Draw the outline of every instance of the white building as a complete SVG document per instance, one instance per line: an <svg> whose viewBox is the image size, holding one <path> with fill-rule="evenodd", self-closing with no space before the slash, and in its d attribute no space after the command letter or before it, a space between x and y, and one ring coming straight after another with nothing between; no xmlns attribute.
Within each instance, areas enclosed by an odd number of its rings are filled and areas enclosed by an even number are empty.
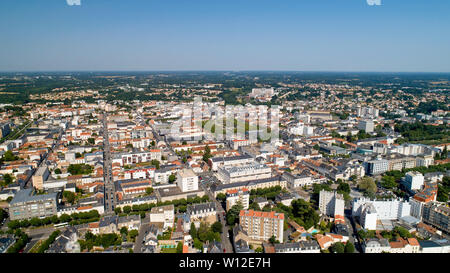
<svg viewBox="0 0 450 273"><path fill-rule="evenodd" d="M411 212L411 206L409 202L396 199L390 200L372 200L365 198L360 198L358 199L354 199L353 202L352 215L360 217L360 220L363 226L367 225L367 229L376 229L376 220L397 220L405 216L410 216ZM376 214L375 227L373 223L373 218ZM373 206L369 206L366 204L372 204Z"/></svg>
<svg viewBox="0 0 450 273"><path fill-rule="evenodd" d="M361 120L358 124L358 129L363 130L367 133L375 132L374 131L374 122L371 120Z"/></svg>
<svg viewBox="0 0 450 273"><path fill-rule="evenodd" d="M174 226L174 206L172 205L167 205L169 206L153 207L151 210L149 216L150 214L150 222L153 223L164 223L164 229L165 229L169 227L173 228Z"/></svg>
<svg viewBox="0 0 450 273"><path fill-rule="evenodd" d="M321 192L320 190L319 203L319 209L321 213L321 214L326 215L332 217L336 217L334 216L338 215L344 216L345 201L342 194L338 194L337 192L333 192L322 190Z"/></svg>
<svg viewBox="0 0 450 273"><path fill-rule="evenodd" d="M421 174L423 173L412 171L414 172L407 172L403 183L405 185L407 189L412 190L419 190L423 187L424 183L424 176Z"/></svg>
<svg viewBox="0 0 450 273"><path fill-rule="evenodd" d="M218 172L218 177L222 183L227 184L231 183L247 181L268 178L272 177L272 172L271 168L266 165L257 163L249 163L243 165L237 166L219 167Z"/></svg>
<svg viewBox="0 0 450 273"><path fill-rule="evenodd" d="M238 202L242 203L243 209L248 209L249 205L249 200L250 194L248 189L244 188L242 189L235 189L227 191L226 196L226 209L227 211L233 207Z"/></svg>
<svg viewBox="0 0 450 273"><path fill-rule="evenodd" d="M190 169L181 169L177 174L177 184L178 186L181 190L183 192L197 191L198 189L198 176Z"/></svg>

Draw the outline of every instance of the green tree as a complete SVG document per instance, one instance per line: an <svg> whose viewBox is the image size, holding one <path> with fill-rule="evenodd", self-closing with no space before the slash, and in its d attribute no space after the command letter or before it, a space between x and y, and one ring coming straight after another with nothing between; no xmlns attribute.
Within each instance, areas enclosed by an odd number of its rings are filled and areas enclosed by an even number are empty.
<svg viewBox="0 0 450 273"><path fill-rule="evenodd" d="M374 178L368 177L363 177L360 182L358 186L359 188L360 189L373 194L376 193L377 189L377 186L373 179Z"/></svg>
<svg viewBox="0 0 450 273"><path fill-rule="evenodd" d="M151 187L150 187L146 189L146 193L147 195L151 195L154 191L155 190Z"/></svg>
<svg viewBox="0 0 450 273"><path fill-rule="evenodd" d="M169 177L169 183L172 184L177 178L175 174L171 174Z"/></svg>
<svg viewBox="0 0 450 273"><path fill-rule="evenodd" d="M331 251L334 253L344 253L345 251L345 247L343 243L339 242L336 243L331 246Z"/></svg>
<svg viewBox="0 0 450 273"><path fill-rule="evenodd" d="M355 248L353 244L351 242L347 242L345 246L345 253L353 253L355 252Z"/></svg>
<svg viewBox="0 0 450 273"><path fill-rule="evenodd" d="M198 237L197 229L196 228L194 223L192 222L190 227L190 231L189 232L192 238L194 239Z"/></svg>
<svg viewBox="0 0 450 273"><path fill-rule="evenodd" d="M123 212L127 214L129 214L131 211L131 207L129 206L124 206L123 208Z"/></svg>
<svg viewBox="0 0 450 273"><path fill-rule="evenodd" d="M138 230L130 230L128 234L132 241L134 242L136 237L138 236Z"/></svg>
<svg viewBox="0 0 450 273"><path fill-rule="evenodd" d="M178 242L177 247L176 253L183 253L183 246L182 242Z"/></svg>
<svg viewBox="0 0 450 273"><path fill-rule="evenodd" d="M221 201L221 202L225 201L226 197L227 196L223 193L219 193L218 195L217 193L216 199Z"/></svg>
<svg viewBox="0 0 450 273"><path fill-rule="evenodd" d="M58 168L54 170L55 174L62 174L62 173L61 169Z"/></svg>
<svg viewBox="0 0 450 273"><path fill-rule="evenodd" d="M223 227L221 223L217 221L211 226L212 231L215 232L222 233L223 229Z"/></svg>
<svg viewBox="0 0 450 273"><path fill-rule="evenodd" d="M120 234L125 235L125 236L128 235L128 231L127 226L126 228L125 226L120 229Z"/></svg>

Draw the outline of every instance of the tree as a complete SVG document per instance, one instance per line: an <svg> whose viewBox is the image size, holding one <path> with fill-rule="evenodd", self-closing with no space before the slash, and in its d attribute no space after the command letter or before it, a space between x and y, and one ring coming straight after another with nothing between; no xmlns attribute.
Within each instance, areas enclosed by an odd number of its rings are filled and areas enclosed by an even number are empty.
<svg viewBox="0 0 450 273"><path fill-rule="evenodd" d="M73 192L69 191L64 191L63 194L63 196L67 201L68 202L72 204L74 204L76 199L76 195Z"/></svg>
<svg viewBox="0 0 450 273"><path fill-rule="evenodd" d="M212 157L211 152L211 150L209 146L207 145L206 144L205 151L203 157L203 161L208 163L209 159Z"/></svg>
<svg viewBox="0 0 450 273"><path fill-rule="evenodd" d="M203 248L203 243L197 238L195 238L194 241L194 247L197 249L202 250Z"/></svg>
<svg viewBox="0 0 450 273"><path fill-rule="evenodd" d="M373 179L374 178L367 177L363 177L365 178L362 178L358 186L359 188L360 189L370 193L376 193L377 189L377 186Z"/></svg>
<svg viewBox="0 0 450 273"><path fill-rule="evenodd" d="M125 226L120 229L120 234L125 235L125 236L128 235L128 231L127 226L126 228Z"/></svg>
<svg viewBox="0 0 450 273"><path fill-rule="evenodd" d="M217 221L217 222L214 223L211 227L212 231L215 232L222 233L223 229L223 227L221 223Z"/></svg>
<svg viewBox="0 0 450 273"><path fill-rule="evenodd" d="M151 195L154 191L155 190L151 187L150 187L146 189L146 193L147 195Z"/></svg>
<svg viewBox="0 0 450 273"><path fill-rule="evenodd" d="M178 242L177 247L176 253L183 253L183 246L182 242Z"/></svg>
<svg viewBox="0 0 450 273"><path fill-rule="evenodd" d="M61 169L58 168L54 170L55 174L62 174L62 173Z"/></svg>
<svg viewBox="0 0 450 273"><path fill-rule="evenodd" d="M160 162L159 161L155 159L156 160L152 160L151 163L152 165L156 167L156 169L160 169Z"/></svg>
<svg viewBox="0 0 450 273"><path fill-rule="evenodd" d="M380 184L383 188L388 189L392 189L398 186L397 185L395 178L396 177L390 176L388 176L386 175L382 177L382 180Z"/></svg>
<svg viewBox="0 0 450 273"><path fill-rule="evenodd" d="M272 244L279 243L279 242L273 234L272 236L269 240L270 243Z"/></svg>
<svg viewBox="0 0 450 273"><path fill-rule="evenodd" d="M239 202L238 202L227 212L226 216L227 224L231 226L234 226L238 219L238 216L240 212L243 208L242 204Z"/></svg>
<svg viewBox="0 0 450 273"><path fill-rule="evenodd" d="M123 207L123 212L127 214L129 214L131 211L131 207L130 206L127 206Z"/></svg>
<svg viewBox="0 0 450 273"><path fill-rule="evenodd" d="M95 143L95 138L88 138L88 140L87 140L89 144L90 144L94 145Z"/></svg>
<svg viewBox="0 0 450 273"><path fill-rule="evenodd" d="M8 185L12 183L14 179L14 177L9 174L5 174L3 177L5 185Z"/></svg>
<svg viewBox="0 0 450 273"><path fill-rule="evenodd" d="M169 183L172 184L177 178L175 174L171 174L169 177Z"/></svg>
<svg viewBox="0 0 450 273"><path fill-rule="evenodd" d="M123 212L122 211L121 207L116 207L114 210L115 214L119 214Z"/></svg>
<svg viewBox="0 0 450 273"><path fill-rule="evenodd" d="M337 188L337 191L348 193L350 193L351 190L349 184L347 183L342 182L342 184L341 182Z"/></svg>
<svg viewBox="0 0 450 273"><path fill-rule="evenodd" d="M197 229L196 228L194 223L192 222L190 227L190 231L189 232L191 236L193 239L198 237Z"/></svg>
<svg viewBox="0 0 450 273"><path fill-rule="evenodd" d="M345 247L343 243L339 242L336 243L331 246L331 251L334 253L344 253L345 251Z"/></svg>
<svg viewBox="0 0 450 273"><path fill-rule="evenodd" d="M12 151L6 151L4 155L3 156L3 160L6 161L14 161L19 159L19 157L14 155Z"/></svg>
<svg viewBox="0 0 450 273"><path fill-rule="evenodd" d="M345 246L345 253L354 253L355 249L354 245L351 242L347 242Z"/></svg>
<svg viewBox="0 0 450 273"><path fill-rule="evenodd" d="M130 238L134 243L136 237L138 236L138 230L131 230L131 232L130 230L128 234Z"/></svg>
<svg viewBox="0 0 450 273"><path fill-rule="evenodd" d="M221 202L225 201L226 197L227 196L223 193L219 193L219 195L218 193L216 199L221 201Z"/></svg>

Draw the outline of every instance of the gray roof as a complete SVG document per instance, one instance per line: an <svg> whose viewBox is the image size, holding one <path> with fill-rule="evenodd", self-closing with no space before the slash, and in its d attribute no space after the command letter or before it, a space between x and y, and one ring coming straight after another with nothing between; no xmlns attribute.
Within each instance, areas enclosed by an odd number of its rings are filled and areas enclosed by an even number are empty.
<svg viewBox="0 0 450 273"><path fill-rule="evenodd" d="M57 198L57 193L52 193L41 195L32 195L33 191L33 189L23 189L19 191L18 191L12 200L11 199L10 205L18 203L20 203L32 201L41 201L50 200L48 199L56 200Z"/></svg>

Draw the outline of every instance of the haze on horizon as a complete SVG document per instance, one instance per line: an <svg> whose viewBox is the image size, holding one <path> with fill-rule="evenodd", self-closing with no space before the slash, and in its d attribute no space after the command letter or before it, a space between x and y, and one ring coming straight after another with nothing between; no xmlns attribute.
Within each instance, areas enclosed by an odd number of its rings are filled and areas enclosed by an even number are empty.
<svg viewBox="0 0 450 273"><path fill-rule="evenodd" d="M450 72L450 16L450 2L439 0L414 0L404 1L382 0L382 6L370 6L363 0L194 0L190 1L178 0L82 0L82 6L68 6L65 0L2 0L0 4L0 29L2 36L0 47L0 71L204 71L208 70L231 71L347 71L406 72Z"/></svg>

